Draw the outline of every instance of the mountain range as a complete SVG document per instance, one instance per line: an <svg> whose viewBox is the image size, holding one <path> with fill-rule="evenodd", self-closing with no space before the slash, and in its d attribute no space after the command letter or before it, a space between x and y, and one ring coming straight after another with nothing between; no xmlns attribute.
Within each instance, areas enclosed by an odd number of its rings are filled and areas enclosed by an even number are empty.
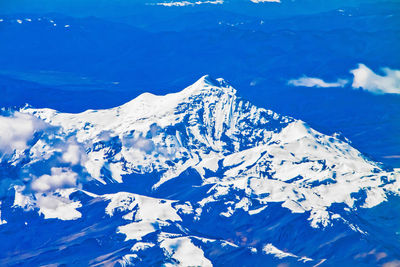
<svg viewBox="0 0 400 267"><path fill-rule="evenodd" d="M1 109L0 170L2 177L0 196L0 239L10 241L0 243L0 265L26 265L73 264L77 266L117 264L122 266L197 265L205 266L222 265L258 266L285 264L293 266L335 266L342 264L357 266L395 264L399 256L398 216L390 211L399 205L400 171L371 160L352 146L349 140L340 134L326 135L313 129L305 122L258 107L238 96L236 90L223 79L206 75L182 91L161 96L145 93L122 105L109 109L89 110L79 113L67 113L47 108L35 108L28 105L20 109Z"/></svg>

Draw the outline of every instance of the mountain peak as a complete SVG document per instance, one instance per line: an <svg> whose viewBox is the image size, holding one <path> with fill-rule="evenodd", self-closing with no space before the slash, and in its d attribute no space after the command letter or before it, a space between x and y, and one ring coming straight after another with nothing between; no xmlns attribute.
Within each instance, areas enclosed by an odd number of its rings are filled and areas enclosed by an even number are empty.
<svg viewBox="0 0 400 267"><path fill-rule="evenodd" d="M146 113L146 116L156 116L162 114L167 114L179 106L185 103L191 103L193 100L205 102L212 102L214 103L222 101L222 98L226 100L236 96L236 90L223 79L219 78L215 79L208 75L204 75L193 84L178 92L165 95L156 95L149 93L144 93L135 98L127 103L126 103L121 106L114 108L114 110L123 110L123 114L130 114L134 116L140 114ZM221 97L225 95L225 98Z"/></svg>
<svg viewBox="0 0 400 267"><path fill-rule="evenodd" d="M203 76L197 81L201 81L202 83L206 85L215 86L219 87L220 85L218 81L219 80L215 78L210 76L211 75L207 74Z"/></svg>
<svg viewBox="0 0 400 267"><path fill-rule="evenodd" d="M222 91L229 94L234 95L236 94L236 90L227 82L222 78L213 78L212 76L208 75L204 75L193 84L182 91L180 91L186 94L195 95L199 93L210 92L210 89L214 91Z"/></svg>

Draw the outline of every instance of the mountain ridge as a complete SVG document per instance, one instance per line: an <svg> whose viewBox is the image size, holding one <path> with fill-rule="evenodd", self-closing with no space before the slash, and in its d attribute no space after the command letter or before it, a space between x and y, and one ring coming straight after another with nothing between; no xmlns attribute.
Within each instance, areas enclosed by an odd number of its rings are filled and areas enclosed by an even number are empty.
<svg viewBox="0 0 400 267"><path fill-rule="evenodd" d="M115 181L122 182L122 176L134 173L149 173L154 171L161 173L160 180L152 186L154 190L164 183L179 176L188 168L194 168L203 178L203 183L218 183L220 178L206 177L206 172L222 175L236 187L234 180L242 177L250 181L253 175L262 179L264 183L273 183L286 192L284 197L272 197L269 201L283 201L285 206L295 212L310 210L322 212L322 217L317 217L314 228L319 220L325 227L328 223L330 215L326 213L325 208L336 202L345 203L351 207L355 200L351 195L361 190L366 192L365 206L373 206L383 201L385 193L377 187L376 178L367 178L371 176L387 175L394 181L398 174L385 171L377 164L367 159L359 152L346 143L336 138L318 133L303 122L254 106L236 96L236 90L222 79L213 79L206 75L192 85L179 92L162 96L143 94L122 106L107 110L90 110L77 114L67 114L45 109L36 110L28 108L23 111L34 115L52 125L59 126L65 131L76 136L79 143L85 143L88 159L84 166L92 177L104 183L103 174L107 169ZM326 203L321 206L313 202L302 204L296 200L303 197L293 195L292 190L301 192L311 199L316 197ZM335 186L344 187L341 194L334 193L327 197L328 193L334 191ZM265 188L255 195L273 193ZM320 195L312 191L317 188L326 192ZM287 186L295 188L286 191ZM368 189L368 185L375 185ZM311 185L312 190L306 188ZM243 186L238 187L245 190Z"/></svg>
<svg viewBox="0 0 400 267"><path fill-rule="evenodd" d="M348 214L382 205L389 196L398 196L400 186L399 171L387 171L379 164L368 159L344 141L315 131L304 122L257 107L237 96L235 89L223 80L204 76L180 92L161 96L143 94L121 106L103 110L90 110L80 113L63 113L50 109L35 109L28 106L16 112L3 112L1 123L17 124L23 131L17 147L10 147L0 163L10 168L6 175L14 178L10 185L13 189L1 204L3 228L15 227L11 215L17 213L31 224L47 221L57 225L62 223L74 226L69 234L73 240L95 235L97 239L118 238L117 246L130 247L125 253L119 250L112 252L115 261L122 265L135 265L153 262L146 257L153 254L158 262L186 265L193 264L189 255L194 255L203 266L226 263L220 256L228 253L239 261L241 253L250 253L249 264L289 262L299 265L314 265L328 260L333 264L337 262L330 255L330 248L324 246L341 235L357 243L360 251L385 251L387 261L395 257L395 252L383 248L369 239L368 225L349 218ZM111 237L106 237L103 233L79 228L82 221L110 224L102 227ZM301 235L307 235L323 249L298 242ZM56 240L40 250L50 251L58 246ZM344 257L348 259L355 257L354 250L349 250ZM17 258L2 263L18 262ZM222 224L226 230L221 232Z"/></svg>

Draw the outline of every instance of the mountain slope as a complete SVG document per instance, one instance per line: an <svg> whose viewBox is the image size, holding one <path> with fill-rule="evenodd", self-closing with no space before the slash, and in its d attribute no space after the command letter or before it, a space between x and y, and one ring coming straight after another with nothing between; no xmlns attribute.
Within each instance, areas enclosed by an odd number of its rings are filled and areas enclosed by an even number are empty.
<svg viewBox="0 0 400 267"><path fill-rule="evenodd" d="M143 94L125 105L109 110L91 110L78 114L66 114L47 109L37 110L28 108L24 111L37 116L52 125L61 126L66 133L75 135L79 143L84 143L89 159L84 165L91 176L103 182L106 178L121 182L121 175L132 173L149 173L154 171L162 173L160 180L152 186L155 189L167 181L178 176L189 167L194 168L201 174L204 183L215 184L215 191L224 190L231 187L247 191L247 195L269 195L262 200L269 202L283 202L285 206L295 212L313 211L318 220L326 217L325 208L334 203L345 203L351 207L357 198L350 196L354 193L364 192L364 207L372 207L384 200L386 187L396 188L397 184L392 183L384 188L381 179L385 176L388 181L395 181L395 173L388 173L375 163L368 160L348 144L334 137L326 136L311 129L304 123L254 106L236 97L235 90L221 79L213 80L205 75L193 85L178 93L165 96L157 96L150 94ZM103 168L108 169L111 177L101 176ZM94 164L95 160L104 164Z"/></svg>
<svg viewBox="0 0 400 267"><path fill-rule="evenodd" d="M286 263L313 265L326 261L331 264L352 261L360 263L370 262L370 255L376 263L388 262L398 257L398 245L376 242L379 238L368 231L370 225L351 217L359 210L372 209L399 192L399 172L389 170L365 157L346 142L334 136L327 136L312 129L305 123L255 106L236 96L236 90L223 80L205 76L179 93L159 96L146 93L121 106L106 110L90 110L77 114L60 113L54 110L26 107L17 112L4 111L1 122L4 128L19 125L14 131L22 133L2 146L2 175L9 178L13 191L3 196L1 217L5 222L0 233L4 238L11 227L19 226L21 234L40 230L40 221L49 221L51 225L69 225L67 232L58 234L63 241L47 236L46 246L39 242L29 246L40 258L16 257L17 251L33 252L14 244L2 244L8 256L0 258L2 264L17 264L28 258L31 262L52 263L44 254L53 252L64 264L70 261L61 247L87 246L86 242L96 240L92 254L79 256L80 264L100 262L141 265L178 264L221 265L237 263L244 266ZM340 255L333 252L338 247L347 250ZM20 222L30 220L31 227L25 228ZM386 257L377 257L378 253L385 253ZM364 253L369 257L355 257ZM90 224L97 226L91 231Z"/></svg>

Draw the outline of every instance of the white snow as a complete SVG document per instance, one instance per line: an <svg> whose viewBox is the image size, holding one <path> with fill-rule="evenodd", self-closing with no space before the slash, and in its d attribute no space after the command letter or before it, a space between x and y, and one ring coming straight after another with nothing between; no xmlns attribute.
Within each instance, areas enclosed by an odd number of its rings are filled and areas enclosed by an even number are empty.
<svg viewBox="0 0 400 267"><path fill-rule="evenodd" d="M297 257L297 256L291 253L285 252L281 250L280 250L271 244L266 244L263 248L263 252L266 254L271 254L280 259L287 257Z"/></svg>
<svg viewBox="0 0 400 267"><path fill-rule="evenodd" d="M130 223L119 227L118 232L126 235L126 240L142 240L143 237L150 233L154 232L156 229L153 225L165 226L169 225L171 222L182 221L177 212L171 205L174 201L153 198L125 192L121 192L113 194L103 195L100 197L110 201L105 210L109 216L114 216L116 211L127 213L123 217L125 220L134 221Z"/></svg>
<svg viewBox="0 0 400 267"><path fill-rule="evenodd" d="M1 213L1 206L2 202L0 200L0 225L8 223L7 222L7 221L3 219L2 220Z"/></svg>
<svg viewBox="0 0 400 267"><path fill-rule="evenodd" d="M175 7L192 6L206 4L223 4L224 1L222 0L211 0L209 1L196 1L192 2L186 1L178 1L164 2L156 3L155 5L170 7Z"/></svg>
<svg viewBox="0 0 400 267"><path fill-rule="evenodd" d="M119 192L119 193L101 196L105 198L111 200L106 209L106 213L111 216L112 216L116 210L121 212L126 211L131 211L135 209L135 213L134 220L141 221L149 221L154 222L158 220L165 221L181 221L181 219L177 213L177 212L171 205L173 201L161 199L152 198L130 193L123 192Z"/></svg>
<svg viewBox="0 0 400 267"><path fill-rule="evenodd" d="M282 259L289 257L296 258L298 262L299 261L303 262L314 261L313 259L303 256L298 256L289 252L286 252L279 249L270 243L264 246L262 250L263 252L263 253L272 255L277 258Z"/></svg>
<svg viewBox="0 0 400 267"><path fill-rule="evenodd" d="M167 255L173 259L178 262L177 266L213 266L210 260L205 257L202 249L196 246L192 243L190 238L186 237L178 237L176 238L166 238L160 243L160 247L164 249ZM170 264L166 266L175 266Z"/></svg>
<svg viewBox="0 0 400 267"><path fill-rule="evenodd" d="M156 246L152 243L144 242L137 242L131 249L132 252L134 252L147 249L148 248L150 248Z"/></svg>
<svg viewBox="0 0 400 267"><path fill-rule="evenodd" d="M333 217L329 209L333 203L343 203L352 209L357 193L364 192L366 196L362 207L370 208L386 200L387 191L398 194L400 186L399 171L387 172L376 163L368 160L358 151L334 136L325 135L312 129L304 122L279 115L271 111L256 107L236 96L236 91L222 79L214 80L208 76L204 76L195 83L180 92L161 96L146 93L121 106L106 110L89 110L78 114L62 113L49 109L23 108L21 112L31 114L54 126L60 127L66 135L76 136L76 140L63 148L63 160L72 164L81 164L92 177L105 184L101 168L107 168L116 182L122 182L122 175L133 173L163 172L161 179L153 185L153 190L182 174L189 168L197 170L203 180L203 184L213 184L205 197L184 212L194 212L198 217L207 203L216 202L236 190L244 192L245 196L226 204L226 209L220 215L229 217L240 209L252 215L264 210L270 202L276 202L295 213L310 212L309 220L312 227L329 226ZM116 209L123 207L131 212L126 218L149 220L176 221L180 218L169 201L150 199L130 194L129 207L113 199L107 208L110 215ZM117 139L123 147L112 156L107 156L113 148L110 141ZM94 149L97 142L104 142L104 146ZM132 209L136 204L141 208L137 212ZM259 202L256 208L252 208L254 200ZM388 183L381 182L383 176L387 177ZM87 151L83 160L77 157ZM28 130L26 136L31 137L32 130Z"/></svg>
<svg viewBox="0 0 400 267"><path fill-rule="evenodd" d="M118 233L121 233L126 235L125 241L126 240L140 240L145 236L150 233L154 232L156 230L153 225L149 222L145 221L142 221L138 222L133 222L129 224L121 226L118 229Z"/></svg>

